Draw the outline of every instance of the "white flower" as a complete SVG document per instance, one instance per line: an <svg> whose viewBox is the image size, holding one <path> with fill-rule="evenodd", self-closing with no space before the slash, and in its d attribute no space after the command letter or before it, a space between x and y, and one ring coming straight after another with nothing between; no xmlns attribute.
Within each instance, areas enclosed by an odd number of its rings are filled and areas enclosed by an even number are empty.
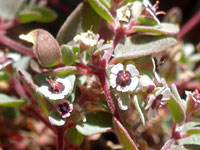
<svg viewBox="0 0 200 150"><path fill-rule="evenodd" d="M142 3L138 1L137 1L133 3L128 3L127 5L123 6L116 10L118 20L123 22L128 23L130 22L131 18L138 18L141 13L142 9Z"/></svg>
<svg viewBox="0 0 200 150"><path fill-rule="evenodd" d="M57 105L57 112L63 117L61 118L66 118L70 116L72 111L73 111L73 105L71 104L70 103L68 100L62 100L58 102Z"/></svg>
<svg viewBox="0 0 200 150"><path fill-rule="evenodd" d="M140 82L140 87L142 91L146 91L146 92L150 93L154 90L155 86L155 84L154 83L148 75L141 75L140 77L139 84Z"/></svg>
<svg viewBox="0 0 200 150"><path fill-rule="evenodd" d="M124 71L124 66L120 63L118 63L118 64L113 67L112 67L110 75L110 85L118 91L124 92L133 91L135 90L138 84L139 80L138 78L139 74L139 73L135 66L131 64L126 65L126 69Z"/></svg>
<svg viewBox="0 0 200 150"><path fill-rule="evenodd" d="M156 108L165 104L168 99L169 101L171 94L170 88L166 86L163 87L159 87L155 90L158 90L154 93L156 94L151 94L149 97L149 99L147 104L145 108L145 110L149 109L148 112L148 116L149 118L154 117L155 117L156 112Z"/></svg>
<svg viewBox="0 0 200 150"><path fill-rule="evenodd" d="M49 79L47 79L50 84L50 86L46 86L44 85L38 88L37 91L44 95L47 98L51 100L60 100L65 98L65 96L67 96L73 87L72 86L70 82L67 78L56 78L55 80Z"/></svg>
<svg viewBox="0 0 200 150"><path fill-rule="evenodd" d="M75 42L79 42L82 47L84 47L84 50L86 50L90 48L91 47L93 47L97 45L98 41L98 36L93 33L92 31L88 30L89 31L80 34L76 36L75 36L74 40Z"/></svg>
<svg viewBox="0 0 200 150"><path fill-rule="evenodd" d="M116 10L118 20L121 21L128 23L130 19L131 15L131 8L130 10L131 3L128 3L128 4Z"/></svg>

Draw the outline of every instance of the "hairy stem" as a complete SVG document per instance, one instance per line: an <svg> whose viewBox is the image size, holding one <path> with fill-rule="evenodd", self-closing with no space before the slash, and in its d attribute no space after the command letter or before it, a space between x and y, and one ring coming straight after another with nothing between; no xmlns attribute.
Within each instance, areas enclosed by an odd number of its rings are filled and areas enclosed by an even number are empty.
<svg viewBox="0 0 200 150"><path fill-rule="evenodd" d="M194 15L196 16L194 16L182 27L180 31L177 35L177 38L181 38L187 33L196 25L197 25L200 20L200 11L199 11Z"/></svg>
<svg viewBox="0 0 200 150"><path fill-rule="evenodd" d="M20 53L28 55L34 58L35 58L35 54L33 53L32 49L31 49L20 44L15 41L14 41L3 34L0 34L0 42L5 45L9 47L14 49L16 51L20 52Z"/></svg>
<svg viewBox="0 0 200 150"><path fill-rule="evenodd" d="M111 111L115 118L116 117L121 123L122 121L118 112L115 106L113 99L111 95L111 93L107 84L105 76L101 74L97 75L99 76L100 81L103 88L104 92L105 95Z"/></svg>
<svg viewBox="0 0 200 150"><path fill-rule="evenodd" d="M112 45L109 50L105 53L102 59L102 61L106 61L107 64L110 59L116 46L119 41L124 35L124 31L120 29L118 29L116 33L116 35L113 41Z"/></svg>

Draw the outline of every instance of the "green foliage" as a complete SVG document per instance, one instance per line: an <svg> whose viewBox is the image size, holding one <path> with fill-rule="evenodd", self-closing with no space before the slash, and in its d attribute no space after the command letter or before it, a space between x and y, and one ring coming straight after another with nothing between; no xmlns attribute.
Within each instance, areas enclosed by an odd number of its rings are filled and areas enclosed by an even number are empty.
<svg viewBox="0 0 200 150"><path fill-rule="evenodd" d="M114 117L113 121L115 128L116 133L121 141L121 142L123 145L125 150L138 150L134 142L131 138L127 132L124 128L122 124L115 118Z"/></svg>
<svg viewBox="0 0 200 150"><path fill-rule="evenodd" d="M130 59L139 57L152 54L158 53L163 51L167 48L175 44L176 44L176 39L172 37L162 36L143 35L139 35L137 36L130 36L124 39L119 43L117 45L115 51L115 59Z"/></svg>
<svg viewBox="0 0 200 150"><path fill-rule="evenodd" d="M7 107L17 107L24 106L26 103L26 101L22 99L14 98L16 97L11 97L5 94L1 93L0 94L0 106Z"/></svg>
<svg viewBox="0 0 200 150"><path fill-rule="evenodd" d="M97 111L99 112L90 113L86 115L86 120L81 123L76 125L76 129L81 133L84 135L93 135L99 133L110 131L112 128L112 115L109 113L101 111Z"/></svg>
<svg viewBox="0 0 200 150"><path fill-rule="evenodd" d="M109 22L114 22L114 19L112 15L106 7L101 3L103 1L93 0L88 0L89 3L94 10L104 19Z"/></svg>
<svg viewBox="0 0 200 150"><path fill-rule="evenodd" d="M62 58L63 62L67 65L71 65L72 64L74 60L72 48L70 46L66 45L62 45L61 48Z"/></svg>
<svg viewBox="0 0 200 150"><path fill-rule="evenodd" d="M67 131L67 137L70 142L74 145L79 146L82 144L84 137L76 128L69 128Z"/></svg>
<svg viewBox="0 0 200 150"><path fill-rule="evenodd" d="M92 27L92 29L95 33L97 31L99 20L99 18L95 11L93 10L87 2L79 4L79 5L70 15L64 23L60 29L57 35L57 39L60 44L64 44L72 40L78 34L82 32L86 32L88 30Z"/></svg>

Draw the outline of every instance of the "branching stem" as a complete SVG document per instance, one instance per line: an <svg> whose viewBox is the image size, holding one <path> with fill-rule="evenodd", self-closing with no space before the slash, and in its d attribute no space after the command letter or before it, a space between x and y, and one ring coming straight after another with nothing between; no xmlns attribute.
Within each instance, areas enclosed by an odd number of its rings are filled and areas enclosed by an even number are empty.
<svg viewBox="0 0 200 150"><path fill-rule="evenodd" d="M0 34L0 42L5 45L11 48L12 48L17 51L23 54L24 54L28 55L34 58L36 57L34 53L33 54L33 50L20 44L15 41L14 41L8 37L3 34Z"/></svg>

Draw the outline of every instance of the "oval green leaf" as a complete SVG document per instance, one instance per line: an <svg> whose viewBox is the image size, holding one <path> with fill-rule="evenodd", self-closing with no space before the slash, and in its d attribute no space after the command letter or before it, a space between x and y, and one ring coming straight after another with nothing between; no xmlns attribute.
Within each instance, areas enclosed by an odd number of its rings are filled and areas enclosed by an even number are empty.
<svg viewBox="0 0 200 150"><path fill-rule="evenodd" d="M62 59L64 63L64 64L69 65L71 65L72 64L74 60L72 48L70 46L66 45L62 45L61 47Z"/></svg>
<svg viewBox="0 0 200 150"><path fill-rule="evenodd" d="M73 145L80 146L82 144L84 137L76 128L69 128L67 131L67 138Z"/></svg>
<svg viewBox="0 0 200 150"><path fill-rule="evenodd" d="M160 24L153 26L133 26L133 29L136 31L151 33L161 35L174 35L178 33L179 31L179 27L177 25L168 23L160 23Z"/></svg>
<svg viewBox="0 0 200 150"><path fill-rule="evenodd" d="M172 85L173 88L172 89L171 97L170 100L166 101L168 102L168 107L171 113L173 119L176 123L180 123L184 121L186 117L185 110L182 103L181 104L181 100L177 95L176 89L175 85Z"/></svg>
<svg viewBox="0 0 200 150"><path fill-rule="evenodd" d="M36 12L38 12L40 15L40 17L34 20L38 21L36 22L46 23L54 21L57 17L57 14L52 10L48 8L42 7L33 7L31 10L31 11Z"/></svg>
<svg viewBox="0 0 200 150"><path fill-rule="evenodd" d="M89 3L94 10L104 19L109 22L114 22L114 19L112 15L106 7L98 0L88 0Z"/></svg>
<svg viewBox="0 0 200 150"><path fill-rule="evenodd" d="M117 134L119 139L123 145L125 150L139 150L134 142L131 138L128 132L127 131L119 121L115 118L113 118L113 120L115 128L116 134Z"/></svg>
<svg viewBox="0 0 200 150"><path fill-rule="evenodd" d="M109 113L101 111L97 111L99 112L91 113L86 115L86 121L81 124L77 124L76 127L77 130L84 135L88 135L86 136L93 135L99 133L110 131L112 128L112 115Z"/></svg>
<svg viewBox="0 0 200 150"><path fill-rule="evenodd" d="M130 36L124 39L117 44L114 54L115 59L130 59L139 57L152 54L161 52L167 49L167 48L176 44L176 39L172 37L162 36L143 35L138 35L136 36Z"/></svg>
<svg viewBox="0 0 200 150"><path fill-rule="evenodd" d="M78 34L82 32L86 32L87 31L92 27L92 29L94 33L97 32L99 21L100 19L98 15L90 6L87 2L85 2L80 4L79 4L77 8L73 11L64 23L60 29L57 35L57 39L60 44L63 44L68 42L72 40Z"/></svg>
<svg viewBox="0 0 200 150"><path fill-rule="evenodd" d="M28 23L36 20L40 18L41 16L42 15L38 12L30 11L22 11L24 12L20 12L18 15L18 19L19 19L21 23Z"/></svg>
<svg viewBox="0 0 200 150"><path fill-rule="evenodd" d="M0 94L0 106L9 107L19 107L25 105L25 101L21 99L18 99L14 97L11 97L5 94L1 93Z"/></svg>

